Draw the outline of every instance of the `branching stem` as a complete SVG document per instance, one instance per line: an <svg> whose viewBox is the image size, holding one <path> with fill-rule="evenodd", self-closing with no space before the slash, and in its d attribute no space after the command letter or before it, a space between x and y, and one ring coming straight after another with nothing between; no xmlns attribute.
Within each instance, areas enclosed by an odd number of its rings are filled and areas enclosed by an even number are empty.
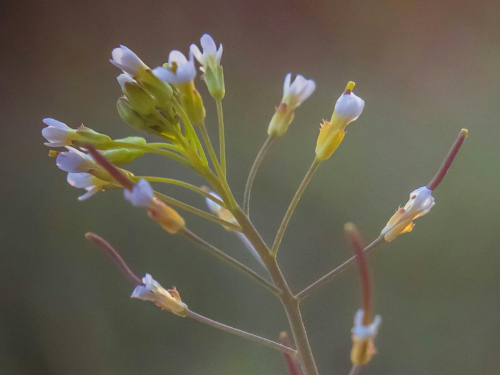
<svg viewBox="0 0 500 375"><path fill-rule="evenodd" d="M251 168L247 181L244 194L243 208L243 212L247 215L249 215L249 210L250 198L252 186L258 170L267 152L275 141L276 137L272 135L269 135L264 143L257 156Z"/></svg>
<svg viewBox="0 0 500 375"><path fill-rule="evenodd" d="M303 299L313 292L317 290L338 276L342 272L350 266L356 262L356 256L354 256L349 259L333 270L312 284L296 295L299 300ZM383 236L380 236L369 245L363 249L363 253L366 254L383 242L384 242Z"/></svg>
<svg viewBox="0 0 500 375"><path fill-rule="evenodd" d="M203 323L219 329L245 338L259 343L287 354L294 356L298 353L293 349L275 342L261 337L220 323L188 310L186 317L191 318Z"/></svg>

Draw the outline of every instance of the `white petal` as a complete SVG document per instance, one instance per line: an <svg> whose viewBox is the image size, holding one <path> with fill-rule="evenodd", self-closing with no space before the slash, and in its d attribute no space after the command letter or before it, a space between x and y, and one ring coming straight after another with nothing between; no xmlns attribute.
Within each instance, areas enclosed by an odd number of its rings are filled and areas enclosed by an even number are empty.
<svg viewBox="0 0 500 375"><path fill-rule="evenodd" d="M203 49L203 53L207 55L212 53L215 57L215 55L217 51L216 45L213 39L210 35L205 33L205 34L201 37L200 42Z"/></svg>
<svg viewBox="0 0 500 375"><path fill-rule="evenodd" d="M284 83L283 90L284 96L288 96L289 94L291 79L292 74L290 73L288 73L285 78Z"/></svg>
<svg viewBox="0 0 500 375"><path fill-rule="evenodd" d="M128 189L124 189L124 195L125 199L131 202L134 206L147 208L150 204L154 197L154 193L152 187L146 180L142 179L134 186L132 193Z"/></svg>
<svg viewBox="0 0 500 375"><path fill-rule="evenodd" d="M135 298L147 301L155 301L154 295L144 286L140 285L138 285L134 290L131 296L131 298Z"/></svg>
<svg viewBox="0 0 500 375"><path fill-rule="evenodd" d="M216 53L215 55L215 59L220 65L220 62L223 50L222 44L220 44L219 48Z"/></svg>
<svg viewBox="0 0 500 375"><path fill-rule="evenodd" d="M41 121L47 125L51 127L68 130L71 129L70 127L63 123L59 121L52 118L45 118Z"/></svg>
<svg viewBox="0 0 500 375"><path fill-rule="evenodd" d="M117 80L123 92L125 91L125 83L130 82L137 82L128 74L122 73L124 74L120 74L117 78Z"/></svg>
<svg viewBox="0 0 500 375"><path fill-rule="evenodd" d="M342 94L337 101L335 107L335 112L337 115L346 119L349 121L354 121L359 117L363 110L365 102L359 97L353 93L349 94Z"/></svg>
<svg viewBox="0 0 500 375"><path fill-rule="evenodd" d="M206 198L205 199L206 203L209 209L213 214L218 215L219 212L222 207L218 204L210 199ZM221 200L221 197L217 194L211 191L210 190L209 194L218 199Z"/></svg>
<svg viewBox="0 0 500 375"><path fill-rule="evenodd" d="M80 201L83 201L89 198L95 194L100 190L98 187L94 187L90 189L89 189L86 193L78 197L79 202Z"/></svg>
<svg viewBox="0 0 500 375"><path fill-rule="evenodd" d="M146 69L147 67L142 61L135 53L125 46L122 45L118 48L113 49L112 54L112 58L111 63L129 74L136 75L140 69Z"/></svg>
<svg viewBox="0 0 500 375"><path fill-rule="evenodd" d="M168 64L171 66L173 62L175 62L179 65L184 64L186 64L188 61L182 52L181 52L177 50L174 50L170 52L169 57Z"/></svg>
<svg viewBox="0 0 500 375"><path fill-rule="evenodd" d="M43 129L42 130L42 134L45 139L51 143L57 143L59 144L64 143L64 145L66 145L70 144L68 136L72 130L71 128L65 129L50 126Z"/></svg>
<svg viewBox="0 0 500 375"><path fill-rule="evenodd" d="M201 51L199 49L197 45L193 44L190 46L190 50L191 52L199 63L202 64L204 63L203 55Z"/></svg>
<svg viewBox="0 0 500 375"><path fill-rule="evenodd" d="M95 184L94 178L95 179L97 178L88 173L68 173L67 180L68 183L72 186L76 188L84 188L93 187Z"/></svg>
<svg viewBox="0 0 500 375"><path fill-rule="evenodd" d="M73 173L86 172L96 166L95 163L84 154L70 147L67 148L71 151L59 153L56 159L56 165L62 170L66 172Z"/></svg>

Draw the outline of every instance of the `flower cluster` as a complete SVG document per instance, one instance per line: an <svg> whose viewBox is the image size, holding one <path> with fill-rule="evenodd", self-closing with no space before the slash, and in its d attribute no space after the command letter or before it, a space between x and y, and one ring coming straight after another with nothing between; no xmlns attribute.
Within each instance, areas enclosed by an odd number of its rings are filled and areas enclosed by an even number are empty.
<svg viewBox="0 0 500 375"><path fill-rule="evenodd" d="M196 44L191 44L187 56L178 50L170 51L167 62L152 69L130 49L124 46L113 49L111 63L122 71L117 78L121 94L117 101L117 110L124 122L136 129L157 137L156 142L149 142L140 136L114 139L82 125L74 129L52 118L45 118L42 134L50 148L65 148L61 151L50 149L49 156L55 157L55 164L67 174L67 180L70 185L87 191L77 199L84 200L103 190L122 189L124 198L134 206L141 208L168 233L181 235L243 272L265 287L280 299L288 317L297 349L293 349L283 333L279 343L251 334L204 317L188 309L175 288L166 290L148 274L141 279L134 274L112 246L97 235L87 233L86 238L109 256L128 281L135 286L131 297L153 302L159 307L182 317L188 317L284 352L291 373L298 374L300 367L305 375L318 375L300 312L299 301L337 276L346 267L357 261L362 288L362 309L357 311L351 333L353 343L351 358L355 371L369 362L375 353L374 341L382 318L378 315L372 319L368 266L364 254L383 242L390 242L400 235L414 230L414 220L427 214L434 205L433 192L443 179L467 135L463 128L432 182L413 191L407 204L396 211L375 241L365 248L354 224L348 222L344 228L356 255L299 293L292 292L277 262L278 250L293 213L310 180L320 164L330 158L344 140L347 126L359 118L366 102L353 92L356 83L350 81L336 102L330 120L322 122L315 148L311 145L310 151L313 162L290 204L271 246L267 245L251 220L249 210L251 189L261 163L271 145L285 135L295 116L295 112L315 91L317 83L299 74L292 78L292 72L285 76L281 103L276 107L267 129L268 136L256 158L248 177L242 207L237 201L228 183L226 167L224 125L222 102L225 96L224 76L221 61L223 49L207 33L200 38L201 50ZM215 223L235 235L266 271L264 276L200 238L189 229L183 217L171 205ZM166 177L136 175L127 169L129 163L148 154L165 157L181 164L203 178L210 187L198 187L187 182ZM217 107L220 151L217 156L205 124L206 108L195 83L197 74L196 60L202 73L202 78ZM176 185L198 194L205 199L207 208L197 208L154 190L150 183Z"/></svg>

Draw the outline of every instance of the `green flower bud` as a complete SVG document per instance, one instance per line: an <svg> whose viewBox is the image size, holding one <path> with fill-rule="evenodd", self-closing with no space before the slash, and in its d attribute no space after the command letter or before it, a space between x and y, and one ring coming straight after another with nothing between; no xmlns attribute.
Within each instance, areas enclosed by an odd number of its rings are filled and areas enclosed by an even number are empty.
<svg viewBox="0 0 500 375"><path fill-rule="evenodd" d="M131 106L136 111L141 115L147 115L153 113L156 109L156 102L155 98L151 95L143 88L135 82L124 82L124 92Z"/></svg>
<svg viewBox="0 0 500 375"><path fill-rule="evenodd" d="M173 95L173 90L171 86L167 83L163 81L156 77L150 69L147 69L145 75L139 80L141 84L145 89L148 92L155 97L158 107L163 108L168 108L172 106L168 103L172 101Z"/></svg>
<svg viewBox="0 0 500 375"><path fill-rule="evenodd" d="M104 148L109 145L112 141L110 137L106 135L98 133L91 129L82 125L76 130L76 134L79 136L78 140L85 143L89 143L93 145L97 148Z"/></svg>
<svg viewBox="0 0 500 375"><path fill-rule="evenodd" d="M147 129L147 124L145 120L135 111L127 98L122 97L117 100L117 109L120 116L124 122L133 127L139 130L143 130Z"/></svg>
<svg viewBox="0 0 500 375"><path fill-rule="evenodd" d="M182 106L186 112L192 124L201 126L204 122L205 117L206 113L201 96L195 87L193 81L190 82L176 85L179 91L179 100Z"/></svg>
<svg viewBox="0 0 500 375"><path fill-rule="evenodd" d="M136 158L141 156L146 152L142 150L133 149L121 148L119 149L114 149L101 152L102 155L106 157L110 162L116 165L121 165L126 164L132 162Z"/></svg>

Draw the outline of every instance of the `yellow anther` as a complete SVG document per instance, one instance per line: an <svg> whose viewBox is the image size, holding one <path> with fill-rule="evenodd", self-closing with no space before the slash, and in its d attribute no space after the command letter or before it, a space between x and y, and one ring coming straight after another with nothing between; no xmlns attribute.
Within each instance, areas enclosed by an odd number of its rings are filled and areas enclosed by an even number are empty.
<svg viewBox="0 0 500 375"><path fill-rule="evenodd" d="M355 82L351 81L349 81L344 92L344 94L350 94L354 88L355 86Z"/></svg>
<svg viewBox="0 0 500 375"><path fill-rule="evenodd" d="M59 153L58 151L54 150L50 150L48 154L49 157L57 157Z"/></svg>
<svg viewBox="0 0 500 375"><path fill-rule="evenodd" d="M468 135L468 130L466 129L461 129L461 135L467 137Z"/></svg>

